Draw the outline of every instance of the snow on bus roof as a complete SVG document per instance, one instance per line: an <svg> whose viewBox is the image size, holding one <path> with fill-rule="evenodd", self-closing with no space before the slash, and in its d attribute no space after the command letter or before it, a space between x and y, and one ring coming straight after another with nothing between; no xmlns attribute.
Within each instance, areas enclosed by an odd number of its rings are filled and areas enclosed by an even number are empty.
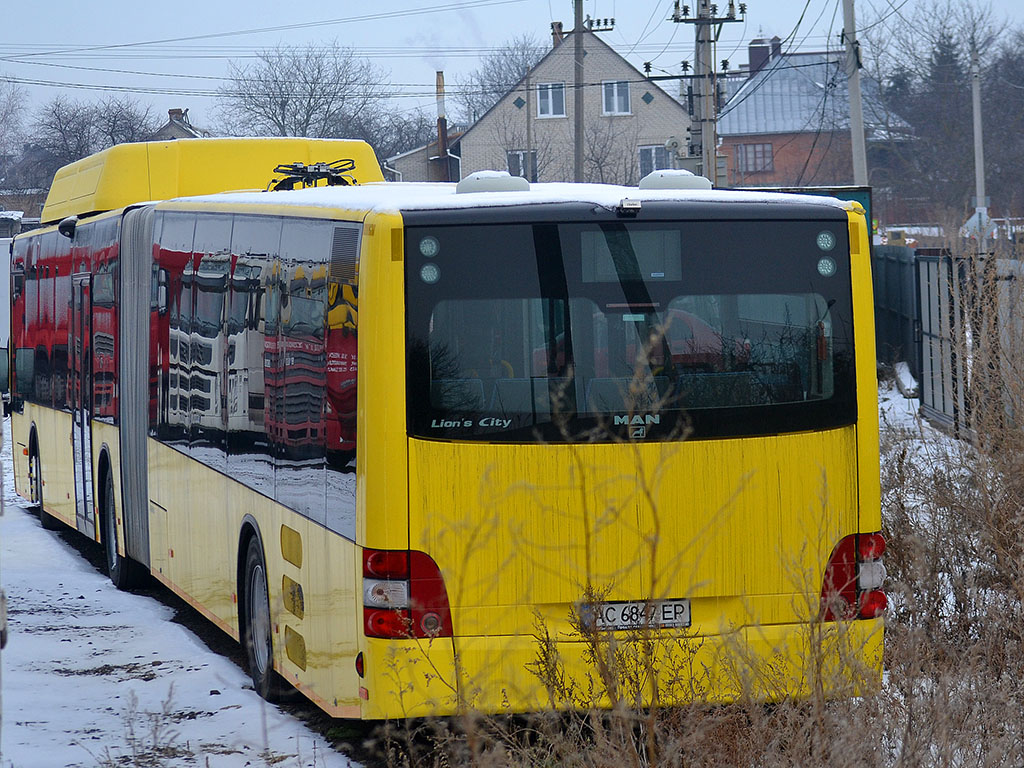
<svg viewBox="0 0 1024 768"><path fill-rule="evenodd" d="M222 193L197 197L179 198L176 202L202 202L226 204L256 204L272 206L286 206L317 207L390 213L418 210L440 210L564 203L581 203L610 208L616 208L624 198L642 201L722 202L754 204L800 204L852 210L855 203L830 197L758 191L713 190L640 189L636 187L588 183L533 183L527 191L456 193L456 185L452 183L410 182L378 182L352 186L338 186L274 192L248 191Z"/></svg>

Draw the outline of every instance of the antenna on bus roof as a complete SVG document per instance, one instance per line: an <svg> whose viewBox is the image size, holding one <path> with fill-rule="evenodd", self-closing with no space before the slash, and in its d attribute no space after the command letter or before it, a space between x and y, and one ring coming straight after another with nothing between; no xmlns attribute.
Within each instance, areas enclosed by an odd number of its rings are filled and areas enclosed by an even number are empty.
<svg viewBox="0 0 1024 768"><path fill-rule="evenodd" d="M272 179L267 188L274 191L295 189L297 186L301 188L315 187L319 181L326 180L328 186L340 185L345 186L358 184L356 180L349 172L355 169L355 161L351 159L341 159L328 164L321 162L307 165L300 162L278 165L273 172L287 174L283 179Z"/></svg>

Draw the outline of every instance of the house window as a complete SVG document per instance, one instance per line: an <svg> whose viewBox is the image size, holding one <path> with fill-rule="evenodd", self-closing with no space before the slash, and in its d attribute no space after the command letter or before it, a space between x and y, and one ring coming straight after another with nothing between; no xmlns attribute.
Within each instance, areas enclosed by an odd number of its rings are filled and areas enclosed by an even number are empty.
<svg viewBox="0 0 1024 768"><path fill-rule="evenodd" d="M529 151L529 175L527 172L527 165L526 160L527 152L524 150L512 150L507 152L507 158L508 172L513 176L521 176L532 182L537 182L537 154L536 150Z"/></svg>
<svg viewBox="0 0 1024 768"><path fill-rule="evenodd" d="M640 177L642 178L655 170L671 168L671 160L669 154L664 145L639 146L639 157Z"/></svg>
<svg viewBox="0 0 1024 768"><path fill-rule="evenodd" d="M539 117L566 117L564 83L543 83L538 85L537 98L537 113Z"/></svg>
<svg viewBox="0 0 1024 768"><path fill-rule="evenodd" d="M735 170L740 173L774 172L773 151L771 143L760 143L758 144L735 144Z"/></svg>
<svg viewBox="0 0 1024 768"><path fill-rule="evenodd" d="M631 114L630 106L629 85L628 81L605 81L603 84L603 114L610 115L620 115Z"/></svg>

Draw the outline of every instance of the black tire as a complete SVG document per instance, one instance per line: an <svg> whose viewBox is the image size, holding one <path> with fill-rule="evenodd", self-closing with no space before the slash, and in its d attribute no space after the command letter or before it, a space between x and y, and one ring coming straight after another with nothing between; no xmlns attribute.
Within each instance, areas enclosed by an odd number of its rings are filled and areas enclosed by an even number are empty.
<svg viewBox="0 0 1024 768"><path fill-rule="evenodd" d="M59 520L45 511L43 501L43 483L41 469L41 463L38 448L34 438L32 438L29 461L29 478L31 502L37 508L42 528L46 530L58 530L61 526Z"/></svg>
<svg viewBox="0 0 1024 768"><path fill-rule="evenodd" d="M129 557L123 556L118 553L118 541L116 519L116 498L111 474L108 470L105 475L103 500L101 509L102 525L102 538L106 559L108 574L113 584L120 590L126 591L138 586L140 575L140 566Z"/></svg>
<svg viewBox="0 0 1024 768"><path fill-rule="evenodd" d="M265 561L259 540L254 536L249 540L246 556L242 590L242 615L241 638L253 687L260 696L271 702L279 701L287 690L287 686L273 668L273 643Z"/></svg>

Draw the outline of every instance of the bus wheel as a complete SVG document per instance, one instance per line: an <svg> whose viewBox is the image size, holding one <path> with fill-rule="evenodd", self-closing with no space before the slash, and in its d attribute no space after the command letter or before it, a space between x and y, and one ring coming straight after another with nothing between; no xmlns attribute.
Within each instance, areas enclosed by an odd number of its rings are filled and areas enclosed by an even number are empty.
<svg viewBox="0 0 1024 768"><path fill-rule="evenodd" d="M49 530L58 530L61 522L45 511L43 503L43 486L40 457L38 449L33 438L29 464L29 474L31 501L37 507L42 528Z"/></svg>
<svg viewBox="0 0 1024 768"><path fill-rule="evenodd" d="M102 515L102 535L109 577L114 585L121 590L128 590L138 585L138 571L136 563L126 556L121 556L118 552L118 546L116 516L116 500L111 472L107 471L105 476Z"/></svg>
<svg viewBox="0 0 1024 768"><path fill-rule="evenodd" d="M264 699L274 702L280 699L285 691L285 684L273 667L273 643L266 568L259 540L254 536L249 541L247 552L243 585L244 617L241 634L248 667L254 688Z"/></svg>

